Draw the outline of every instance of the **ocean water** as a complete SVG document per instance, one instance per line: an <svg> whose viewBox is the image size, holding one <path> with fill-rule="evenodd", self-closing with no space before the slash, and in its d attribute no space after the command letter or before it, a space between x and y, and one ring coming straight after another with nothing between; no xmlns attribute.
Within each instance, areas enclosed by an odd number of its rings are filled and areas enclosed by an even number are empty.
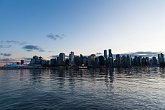
<svg viewBox="0 0 165 110"><path fill-rule="evenodd" d="M142 68L128 68L112 69L108 69L72 70L67 70L43 69L39 69L9 70L0 70L0 110L165 110L165 69L157 67L146 68Z"/></svg>

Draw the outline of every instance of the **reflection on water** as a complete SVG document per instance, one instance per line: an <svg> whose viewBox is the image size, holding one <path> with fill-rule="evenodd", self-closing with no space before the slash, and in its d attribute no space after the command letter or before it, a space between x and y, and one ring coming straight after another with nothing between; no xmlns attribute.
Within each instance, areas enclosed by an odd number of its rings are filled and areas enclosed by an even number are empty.
<svg viewBox="0 0 165 110"><path fill-rule="evenodd" d="M25 109L32 110L36 109L43 110L72 110L76 109L88 110L93 109L104 110L115 109L130 110L134 109L143 110L150 110L165 109L165 94L164 96L165 88L165 68L159 68L157 67L149 68L126 68L104 69L106 68L98 69L88 69L73 70L71 69L67 70L61 69L57 70L53 69L42 69L8 70L0 70L0 110L20 110Z"/></svg>

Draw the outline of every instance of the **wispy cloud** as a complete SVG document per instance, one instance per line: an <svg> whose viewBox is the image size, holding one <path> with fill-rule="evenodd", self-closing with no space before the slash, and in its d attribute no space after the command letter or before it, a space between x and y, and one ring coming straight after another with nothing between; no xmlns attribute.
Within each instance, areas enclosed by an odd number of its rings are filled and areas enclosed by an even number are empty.
<svg viewBox="0 0 165 110"><path fill-rule="evenodd" d="M48 58L56 58L60 55L53 55Z"/></svg>
<svg viewBox="0 0 165 110"><path fill-rule="evenodd" d="M0 48L10 48L12 46L10 45L0 45Z"/></svg>
<svg viewBox="0 0 165 110"><path fill-rule="evenodd" d="M138 56L144 56L147 57L156 56L161 52L154 52L146 51L147 52L142 51L144 52L140 51L138 52L131 53L131 55Z"/></svg>
<svg viewBox="0 0 165 110"><path fill-rule="evenodd" d="M17 61L18 60L10 58L6 58L4 59L0 59L0 64L13 63Z"/></svg>
<svg viewBox="0 0 165 110"><path fill-rule="evenodd" d="M0 43L3 44L12 44L25 45L26 43L24 40L23 42L12 40L7 40L5 41L1 40Z"/></svg>
<svg viewBox="0 0 165 110"><path fill-rule="evenodd" d="M96 55L103 55L101 54L103 53L100 52L96 53Z"/></svg>
<svg viewBox="0 0 165 110"><path fill-rule="evenodd" d="M136 56L149 57L157 56L160 52L156 52L146 51L140 51L136 52L133 52L121 54L122 55L128 55L128 54L132 56L132 57Z"/></svg>
<svg viewBox="0 0 165 110"><path fill-rule="evenodd" d="M26 43L27 42L22 42L13 40L9 40L3 41L2 39L0 42L0 48L10 48L14 45L25 45Z"/></svg>
<svg viewBox="0 0 165 110"><path fill-rule="evenodd" d="M50 53L55 51L48 51Z"/></svg>
<svg viewBox="0 0 165 110"><path fill-rule="evenodd" d="M13 54L7 53L0 53L1 57L2 56L8 57L12 55Z"/></svg>
<svg viewBox="0 0 165 110"><path fill-rule="evenodd" d="M29 52L34 51L44 52L45 50L44 51L41 47L34 45L26 45L22 48L25 50Z"/></svg>
<svg viewBox="0 0 165 110"><path fill-rule="evenodd" d="M59 34L55 34L51 33L47 35L47 37L53 40L61 39L66 35L62 34L61 35Z"/></svg>

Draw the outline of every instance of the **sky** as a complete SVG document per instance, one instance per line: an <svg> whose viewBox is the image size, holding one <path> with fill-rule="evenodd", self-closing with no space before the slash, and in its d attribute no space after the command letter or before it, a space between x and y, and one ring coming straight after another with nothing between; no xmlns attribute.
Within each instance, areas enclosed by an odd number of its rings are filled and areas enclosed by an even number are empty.
<svg viewBox="0 0 165 110"><path fill-rule="evenodd" d="M81 52L84 55L89 55L95 53L103 53L103 50L108 49L112 49L113 54L122 53L136 53L141 52L151 54L165 51L165 30L165 0L0 0L0 59L17 59L30 58L34 55L42 56L46 59L49 59L52 55L57 55L62 52L68 54L73 50L78 56Z"/></svg>

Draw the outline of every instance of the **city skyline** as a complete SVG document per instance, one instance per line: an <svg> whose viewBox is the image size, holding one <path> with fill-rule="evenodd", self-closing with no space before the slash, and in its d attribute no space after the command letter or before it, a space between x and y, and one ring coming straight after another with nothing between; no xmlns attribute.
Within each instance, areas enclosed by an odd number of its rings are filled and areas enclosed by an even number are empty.
<svg viewBox="0 0 165 110"><path fill-rule="evenodd" d="M108 54L106 49L105 51L104 49L104 52L102 53L98 52L96 53L92 53L88 55L83 55L82 53L78 54L74 54L74 52L72 51L70 51L70 54L63 53L61 54L65 54L65 58L69 58L71 54L73 58L73 56L78 56L82 55L86 57L93 55L98 56L96 57L103 56L106 58L112 57L115 58L116 56L117 55L126 56L128 55L132 57L132 58L136 56L139 57L145 57L143 58L147 57L150 58L154 57L158 58L158 54L162 53L160 52L148 52L150 51L146 52L142 52L138 51L140 52L123 53L119 53L113 54L111 53L111 49L108 49L109 53L110 53L112 54ZM28 57L17 58L13 59L15 58L6 58L4 57L4 59L0 59L0 66L2 66L6 64L15 63L20 61L23 60L27 63L29 63L32 58L32 55L31 57L27 58ZM54 59L58 59L57 58L61 53L47 57L43 57L40 55L34 54L33 56L39 56L46 60ZM9 55L6 53L1 53L2 57L3 56L10 57L10 53ZM106 56L104 55L107 54ZM3 54L5 55L2 55Z"/></svg>
<svg viewBox="0 0 165 110"><path fill-rule="evenodd" d="M77 55L76 56L72 50L69 55L67 55L64 53L59 53L59 55L54 56L48 60L43 58L42 56L38 56L36 55L29 59L29 62L26 62L28 61L22 59L22 60L10 64L6 64L2 67L17 68L38 68L53 67L53 68L61 66L63 67L70 68L80 67L81 68L101 68L99 67L112 68L116 67L118 68L122 67L127 68L139 66L144 67L153 67L157 66L164 67L165 65L164 54L162 53L157 54L157 56L154 56L156 53L152 53L153 55L152 57L151 57L147 55L143 53L145 52L141 52L134 54L113 54L111 49L107 49L109 50L104 50L104 54L92 54L87 56L81 55L83 54ZM137 55L138 54L140 55Z"/></svg>
<svg viewBox="0 0 165 110"><path fill-rule="evenodd" d="M98 52L103 54L103 50L108 48L112 49L114 54L145 54L153 56L165 51L165 45L163 41L165 41L165 33L163 32L165 28L165 15L163 14L165 10L165 1L161 0L133 0L85 0L81 1L75 0L48 0L50 1L42 0L18 0L14 1L10 0L1 0L0 3L0 25L0 37L1 35L0 43L0 47L1 51L0 56L1 62L2 64L3 59L22 59L31 58L31 56L37 55L42 56L46 59L48 59L52 56L57 55L62 52L66 53L68 55L70 51L74 51L78 56L81 52L84 55L96 54Z"/></svg>
<svg viewBox="0 0 165 110"><path fill-rule="evenodd" d="M155 54L157 53L153 53L148 56L148 54L144 54L144 52L140 52L128 54L113 54L111 49L107 49L109 50L104 50L104 54L92 54L87 56L81 55L83 54L77 55L76 56L72 50L69 55L67 55L64 53L59 53L59 55L52 56L50 59L45 59L41 56L36 55L31 58L28 58L29 61L27 63L27 60L23 59L22 59L19 61L11 62L7 62L6 60L6 65L5 63L4 67L18 67L23 68L21 67L28 68L32 68L51 67L56 67L60 66L69 67L90 67L94 68L105 67L111 67L109 68L118 67L123 67L142 66L157 66L164 67L165 65L164 58L164 54L162 53L158 53L157 56ZM153 55L152 57L150 56Z"/></svg>

